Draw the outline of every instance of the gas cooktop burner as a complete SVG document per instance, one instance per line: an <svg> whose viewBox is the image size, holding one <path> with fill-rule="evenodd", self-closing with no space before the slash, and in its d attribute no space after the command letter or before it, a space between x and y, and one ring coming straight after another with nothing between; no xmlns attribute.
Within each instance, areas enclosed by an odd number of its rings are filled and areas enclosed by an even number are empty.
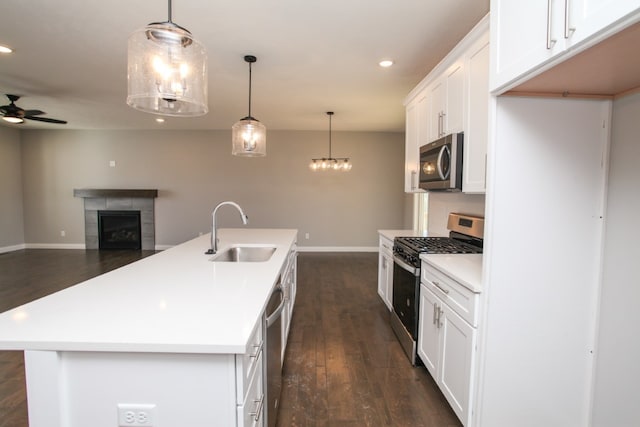
<svg viewBox="0 0 640 427"><path fill-rule="evenodd" d="M447 237L402 237L397 239L414 251L420 253L443 254L482 254L482 248L459 241L459 240Z"/></svg>

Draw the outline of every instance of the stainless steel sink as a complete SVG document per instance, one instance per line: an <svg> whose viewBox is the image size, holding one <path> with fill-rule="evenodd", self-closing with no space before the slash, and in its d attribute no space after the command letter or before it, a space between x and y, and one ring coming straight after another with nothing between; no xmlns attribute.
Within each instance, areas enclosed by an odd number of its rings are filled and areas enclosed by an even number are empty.
<svg viewBox="0 0 640 427"><path fill-rule="evenodd" d="M269 260L272 256L276 249L274 246L233 246L217 254L210 260L214 262L264 262Z"/></svg>

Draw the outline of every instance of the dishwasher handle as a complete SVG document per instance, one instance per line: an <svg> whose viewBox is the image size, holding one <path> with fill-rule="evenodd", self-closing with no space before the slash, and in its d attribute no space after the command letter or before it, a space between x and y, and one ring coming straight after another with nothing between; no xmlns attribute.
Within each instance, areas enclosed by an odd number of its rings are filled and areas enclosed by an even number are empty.
<svg viewBox="0 0 640 427"><path fill-rule="evenodd" d="M282 297L281 301L277 308L266 318L266 326L268 327L272 325L276 321L277 321L281 314L284 309L285 303L284 292L281 284L278 284L274 291L280 293Z"/></svg>

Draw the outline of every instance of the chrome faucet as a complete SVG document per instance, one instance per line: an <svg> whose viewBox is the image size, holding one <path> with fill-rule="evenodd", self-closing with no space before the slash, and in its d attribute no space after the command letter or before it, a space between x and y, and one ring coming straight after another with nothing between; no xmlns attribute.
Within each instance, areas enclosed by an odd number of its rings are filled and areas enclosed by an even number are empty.
<svg viewBox="0 0 640 427"><path fill-rule="evenodd" d="M239 211L243 223L245 226L248 222L248 217L244 213L241 207L237 203L230 201L226 201L218 204L215 208L212 213L212 221L211 244L211 248L205 254L216 254L218 249L217 226L216 218L217 212L219 208L225 205L230 205L234 207Z"/></svg>

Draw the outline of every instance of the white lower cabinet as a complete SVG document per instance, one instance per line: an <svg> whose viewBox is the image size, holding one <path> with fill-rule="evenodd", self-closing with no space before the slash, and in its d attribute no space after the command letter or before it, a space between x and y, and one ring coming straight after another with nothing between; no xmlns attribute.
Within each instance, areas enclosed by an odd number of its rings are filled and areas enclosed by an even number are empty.
<svg viewBox="0 0 640 427"><path fill-rule="evenodd" d="M420 295L420 304L418 340L418 354L456 414L465 426L469 425L472 413L472 379L474 364L474 353L476 348L477 328L460 316L469 317L469 310L464 310L460 314L455 311L472 303L471 313L477 312L478 295L439 272L423 262Z"/></svg>
<svg viewBox="0 0 640 427"><path fill-rule="evenodd" d="M379 241L379 253L378 276L378 293L389 310L393 309L392 303L393 291L393 254L392 250L393 246L393 241L381 235Z"/></svg>
<svg viewBox="0 0 640 427"><path fill-rule="evenodd" d="M259 322L256 326L252 336L249 342L249 352L242 355L236 355L236 375L237 423L238 427L256 426L260 426L264 425L264 412L265 396L263 383L264 345L263 323Z"/></svg>
<svg viewBox="0 0 640 427"><path fill-rule="evenodd" d="M297 277L297 253L295 245L291 250L288 256L282 277L281 282L283 289L285 304L282 314L282 331L281 362L284 363L287 341L291 323L297 288L296 289Z"/></svg>

